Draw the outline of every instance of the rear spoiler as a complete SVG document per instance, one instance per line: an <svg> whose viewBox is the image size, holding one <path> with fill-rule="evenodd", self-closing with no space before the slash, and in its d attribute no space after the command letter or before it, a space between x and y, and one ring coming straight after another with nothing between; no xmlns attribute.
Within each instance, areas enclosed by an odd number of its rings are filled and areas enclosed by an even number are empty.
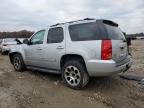
<svg viewBox="0 0 144 108"><path fill-rule="evenodd" d="M117 23L109 20L98 20L96 21L100 21L105 24L117 27L119 26Z"/></svg>

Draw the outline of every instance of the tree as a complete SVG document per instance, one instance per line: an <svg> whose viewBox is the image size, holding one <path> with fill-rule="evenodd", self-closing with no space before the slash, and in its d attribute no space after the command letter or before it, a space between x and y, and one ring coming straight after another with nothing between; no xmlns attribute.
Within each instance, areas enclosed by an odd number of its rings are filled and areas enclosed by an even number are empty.
<svg viewBox="0 0 144 108"><path fill-rule="evenodd" d="M34 32L33 31L23 30L21 31L7 32L0 32L0 38L29 38Z"/></svg>

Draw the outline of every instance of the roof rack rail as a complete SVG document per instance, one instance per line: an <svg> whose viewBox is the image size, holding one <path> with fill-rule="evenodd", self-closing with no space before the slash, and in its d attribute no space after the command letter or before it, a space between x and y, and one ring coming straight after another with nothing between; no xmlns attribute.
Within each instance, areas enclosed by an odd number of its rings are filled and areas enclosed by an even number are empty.
<svg viewBox="0 0 144 108"><path fill-rule="evenodd" d="M93 18L86 18L83 20L96 20Z"/></svg>
<svg viewBox="0 0 144 108"><path fill-rule="evenodd" d="M63 23L58 23L50 26L51 27L56 26L61 24L65 24Z"/></svg>
<svg viewBox="0 0 144 108"><path fill-rule="evenodd" d="M72 23L85 20L96 20L93 18L86 18L82 20L79 20L71 21L63 23L59 23L49 26L51 27L56 26L62 24L68 23Z"/></svg>
<svg viewBox="0 0 144 108"><path fill-rule="evenodd" d="M82 20L77 20L68 22L67 23L79 22L77 21L84 21Z"/></svg>

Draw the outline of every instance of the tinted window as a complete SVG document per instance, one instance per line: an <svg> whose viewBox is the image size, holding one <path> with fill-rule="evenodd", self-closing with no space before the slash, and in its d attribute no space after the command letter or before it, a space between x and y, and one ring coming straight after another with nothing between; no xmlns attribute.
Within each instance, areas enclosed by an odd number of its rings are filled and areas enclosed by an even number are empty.
<svg viewBox="0 0 144 108"><path fill-rule="evenodd" d="M105 24L106 30L107 28L108 37L113 40L118 40L125 39L125 38L121 30L117 27Z"/></svg>
<svg viewBox="0 0 144 108"><path fill-rule="evenodd" d="M43 44L44 37L45 31L46 30L42 30L40 31L35 34L34 35L31 40L32 41L30 41L32 45L37 44Z"/></svg>
<svg viewBox="0 0 144 108"><path fill-rule="evenodd" d="M105 38L100 35L100 30L99 32L98 26L96 22L92 22L94 23L87 23L83 24L85 23L81 24L71 25L69 27L69 31L72 41L80 41L95 40L102 40L100 39Z"/></svg>
<svg viewBox="0 0 144 108"><path fill-rule="evenodd" d="M58 28L53 28L49 29L47 41L47 43L59 43L63 41L63 28L61 27L56 27Z"/></svg>

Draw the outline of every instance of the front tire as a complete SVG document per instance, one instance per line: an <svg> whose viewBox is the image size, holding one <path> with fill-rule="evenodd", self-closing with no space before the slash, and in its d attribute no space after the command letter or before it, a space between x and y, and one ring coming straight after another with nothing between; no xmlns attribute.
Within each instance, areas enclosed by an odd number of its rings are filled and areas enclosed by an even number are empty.
<svg viewBox="0 0 144 108"><path fill-rule="evenodd" d="M89 76L83 63L77 60L69 60L71 61L67 61L62 68L62 78L65 84L69 87L73 89L80 89L87 85L87 84L89 81Z"/></svg>
<svg viewBox="0 0 144 108"><path fill-rule="evenodd" d="M12 62L15 70L19 72L24 71L25 70L25 66L22 56L19 54L14 54L13 59L12 57Z"/></svg>

